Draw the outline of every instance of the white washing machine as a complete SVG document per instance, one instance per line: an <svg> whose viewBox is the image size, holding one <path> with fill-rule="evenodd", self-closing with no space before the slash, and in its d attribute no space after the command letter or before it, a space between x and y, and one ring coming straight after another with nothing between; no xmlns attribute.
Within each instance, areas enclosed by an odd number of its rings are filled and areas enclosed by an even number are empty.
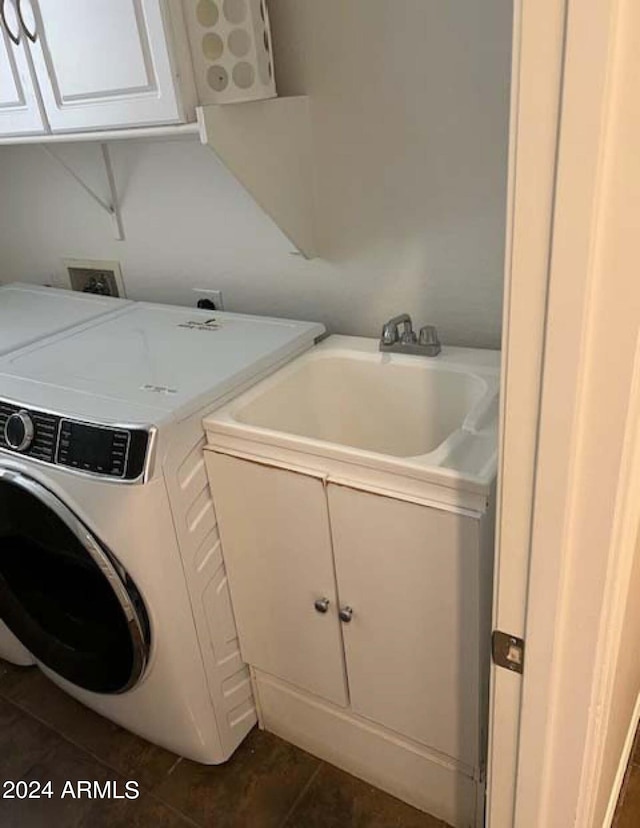
<svg viewBox="0 0 640 828"><path fill-rule="evenodd" d="M8 354L53 334L90 321L105 314L119 311L132 303L123 300L21 283L12 283L0 286L0 356ZM34 659L0 620L0 654L15 663L25 665L34 663Z"/></svg>
<svg viewBox="0 0 640 828"><path fill-rule="evenodd" d="M0 616L41 668L57 683L88 706L146 738L195 761L218 764L228 758L257 720L248 672L241 660L203 456L202 416L311 346L325 330L316 324L134 303L128 308L0 358Z"/></svg>

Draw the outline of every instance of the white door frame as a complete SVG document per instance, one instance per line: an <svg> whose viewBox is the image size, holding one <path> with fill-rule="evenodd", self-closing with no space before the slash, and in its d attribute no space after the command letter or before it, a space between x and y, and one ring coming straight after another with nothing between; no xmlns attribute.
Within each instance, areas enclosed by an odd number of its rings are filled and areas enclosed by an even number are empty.
<svg viewBox="0 0 640 828"><path fill-rule="evenodd" d="M500 452L493 627L524 639L542 370L553 215L564 46L565 0L519 0L514 7L508 209L504 299ZM487 824L493 828L512 828L514 819L522 676L492 666L487 809Z"/></svg>
<svg viewBox="0 0 640 828"><path fill-rule="evenodd" d="M494 627L526 638L524 677L493 667L488 809L489 828L540 828L606 825L596 807L607 712L614 661L597 650L605 641L619 644L621 612L614 599L633 558L633 523L629 517L630 458L638 437L635 424L624 426L634 404L633 377L640 367L634 360L639 290L631 287L623 268L606 271L606 245L615 246L607 211L615 199L616 116L623 99L615 97L624 79L619 21L626 12L632 23L631 0L521 0L516 20L510 202L510 229L505 310L503 419ZM617 541L626 538L624 551Z"/></svg>

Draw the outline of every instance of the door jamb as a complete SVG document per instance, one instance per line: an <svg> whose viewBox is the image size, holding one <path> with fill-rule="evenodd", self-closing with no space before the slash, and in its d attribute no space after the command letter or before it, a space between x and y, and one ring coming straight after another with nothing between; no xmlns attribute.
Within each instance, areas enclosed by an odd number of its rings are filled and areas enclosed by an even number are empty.
<svg viewBox="0 0 640 828"><path fill-rule="evenodd" d="M514 5L514 21L507 234L505 261L500 449L493 618L493 627L524 639L536 459L554 203L565 30L566 0L519 0ZM522 676L491 666L490 728L487 797L487 824L494 828L512 828L514 819Z"/></svg>

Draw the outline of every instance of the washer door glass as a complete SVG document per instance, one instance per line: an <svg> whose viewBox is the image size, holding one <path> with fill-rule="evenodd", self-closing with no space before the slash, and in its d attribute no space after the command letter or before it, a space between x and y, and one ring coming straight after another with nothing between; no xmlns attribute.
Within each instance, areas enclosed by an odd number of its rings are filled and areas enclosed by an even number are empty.
<svg viewBox="0 0 640 828"><path fill-rule="evenodd" d="M75 685L98 693L117 693L131 688L139 679L145 667L149 647L148 620L139 594L126 574L107 551L65 505L47 489L25 475L0 469L0 617L37 660Z"/></svg>

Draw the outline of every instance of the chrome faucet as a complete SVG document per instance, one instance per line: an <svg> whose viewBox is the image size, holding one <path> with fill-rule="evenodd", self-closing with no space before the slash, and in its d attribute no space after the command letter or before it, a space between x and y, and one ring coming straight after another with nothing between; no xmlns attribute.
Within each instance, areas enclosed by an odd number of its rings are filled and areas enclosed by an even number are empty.
<svg viewBox="0 0 640 828"><path fill-rule="evenodd" d="M418 337L413 330L411 317L405 313L394 317L384 324L378 349L383 352L393 352L434 357L440 353L441 346L435 326L427 325L421 328ZM399 331L402 325L402 332Z"/></svg>
<svg viewBox="0 0 640 828"><path fill-rule="evenodd" d="M411 318L408 314L404 313L390 319L383 327L381 339L381 344L391 345L397 342L399 338L399 326L403 325L403 332L401 338L408 344L417 342L417 337L413 331Z"/></svg>

